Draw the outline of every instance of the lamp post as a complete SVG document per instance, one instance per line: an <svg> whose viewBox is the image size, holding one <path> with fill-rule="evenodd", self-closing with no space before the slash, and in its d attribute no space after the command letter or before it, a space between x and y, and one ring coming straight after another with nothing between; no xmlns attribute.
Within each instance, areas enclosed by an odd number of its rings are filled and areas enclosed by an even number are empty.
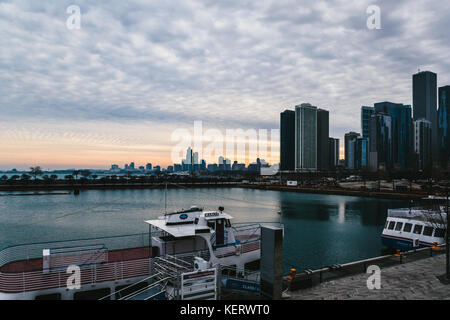
<svg viewBox="0 0 450 320"><path fill-rule="evenodd" d="M446 194L446 218L447 222L446 233L446 276L447 280L450 280L450 271L449 252L450 254L449 247L449 233L450 229L449 210L449 199L448 188L449 184L447 181Z"/></svg>

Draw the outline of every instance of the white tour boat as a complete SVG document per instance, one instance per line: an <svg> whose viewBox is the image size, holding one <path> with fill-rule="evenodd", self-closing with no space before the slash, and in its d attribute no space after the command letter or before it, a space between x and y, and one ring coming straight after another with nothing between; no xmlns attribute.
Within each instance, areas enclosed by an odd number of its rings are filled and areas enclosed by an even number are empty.
<svg viewBox="0 0 450 320"><path fill-rule="evenodd" d="M122 299L140 287L144 289L166 278L160 276L161 269L154 268L158 265L163 266L163 262L168 266L177 260L185 266L192 264L192 268L187 266L185 271L221 266L235 268L238 272L260 259L261 223L231 224L232 217L221 209L214 211L204 211L196 206L186 210L165 214L158 219L145 221L149 227L149 233L101 238L64 241L48 243L36 243L9 247L0 251L0 299L68 299ZM80 280L78 288L68 287L74 274L73 266L79 269ZM165 293L156 286L151 288L155 294L146 298L165 299ZM178 256L190 256L191 260L183 259Z"/></svg>
<svg viewBox="0 0 450 320"><path fill-rule="evenodd" d="M404 251L417 248L434 246L435 243L439 245L445 243L446 223L446 214L442 206L437 210L430 210L422 208L415 208L389 209L385 225L381 235L383 245L387 247Z"/></svg>

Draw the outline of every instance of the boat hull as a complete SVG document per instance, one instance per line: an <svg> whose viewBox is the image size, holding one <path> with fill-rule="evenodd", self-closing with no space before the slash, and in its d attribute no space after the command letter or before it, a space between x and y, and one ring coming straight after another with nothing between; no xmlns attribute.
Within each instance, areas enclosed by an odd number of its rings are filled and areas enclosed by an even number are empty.
<svg viewBox="0 0 450 320"><path fill-rule="evenodd" d="M398 250L405 251L422 248L426 247L430 247L433 245L423 242L419 241L419 245L417 246L413 246L413 241L412 239L402 238L399 237L382 235L381 237L382 245L386 247Z"/></svg>

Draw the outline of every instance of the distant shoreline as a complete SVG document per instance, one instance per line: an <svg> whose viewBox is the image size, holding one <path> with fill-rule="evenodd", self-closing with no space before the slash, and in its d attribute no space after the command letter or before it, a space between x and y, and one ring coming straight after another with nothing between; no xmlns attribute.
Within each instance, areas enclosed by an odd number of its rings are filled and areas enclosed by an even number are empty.
<svg viewBox="0 0 450 320"><path fill-rule="evenodd" d="M138 189L171 189L176 189L215 188L243 188L263 190L292 192L314 194L337 195L361 197L370 197L387 199L408 200L415 200L422 199L428 195L428 193L422 192L381 191L369 190L353 190L338 188L327 188L295 187L276 185L243 184L240 182L218 182L180 183L181 182L174 183L168 182L166 183L152 183L102 184L98 183L92 184L87 183L83 184L47 184L7 185L0 185L0 192L33 191L68 191L97 190L115 190Z"/></svg>

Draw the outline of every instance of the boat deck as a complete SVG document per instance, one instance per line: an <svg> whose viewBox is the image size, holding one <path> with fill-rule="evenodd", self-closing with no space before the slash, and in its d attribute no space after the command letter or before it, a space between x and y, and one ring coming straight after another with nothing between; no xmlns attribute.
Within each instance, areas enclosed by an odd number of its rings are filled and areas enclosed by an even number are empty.
<svg viewBox="0 0 450 320"><path fill-rule="evenodd" d="M149 258L151 257L152 251L151 247L146 246L146 247L131 248L118 250L112 250L107 252L106 262L116 262ZM24 260L12 262L6 264L0 268L0 273L8 273L25 272L38 271L43 269L43 258L36 258L34 259ZM86 254L86 261L87 261L92 254ZM81 254L77 254L76 257L79 258Z"/></svg>

